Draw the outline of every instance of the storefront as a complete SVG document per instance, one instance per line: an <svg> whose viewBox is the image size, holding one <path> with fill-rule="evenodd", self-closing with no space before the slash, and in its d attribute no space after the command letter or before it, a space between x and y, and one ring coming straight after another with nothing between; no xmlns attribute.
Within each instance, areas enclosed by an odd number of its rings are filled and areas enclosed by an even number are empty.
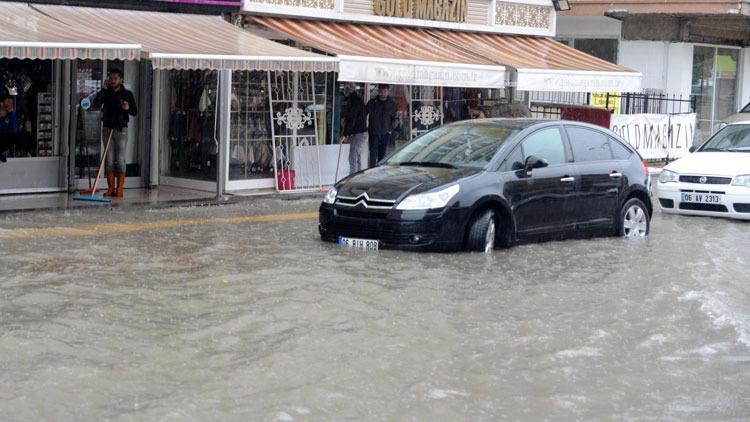
<svg viewBox="0 0 750 422"><path fill-rule="evenodd" d="M123 70L125 87L134 92L140 113L128 126L127 188L169 185L214 191L228 189L228 183L238 189L274 186L275 161L292 160L283 147L273 148L266 140L271 139L272 106L283 110L288 100L286 95L274 97L264 86L276 86L276 92L291 92L291 84L295 84L295 90L312 89L309 93L295 93L293 101L317 113L316 103L325 104L327 76L336 69L336 59L288 47L250 34L216 16L29 4L0 5L17 16L16 34L4 38L21 40L3 44L5 56L0 66L23 85L18 119L24 131L8 142L8 163L0 164L3 185L0 193L19 193L74 190L88 187L99 162L105 141L99 112L87 107L111 68ZM103 33L129 44L115 44L96 38L88 38L74 29L86 27L91 34ZM35 17L36 28L30 31L38 40L28 40L28 17ZM270 71L279 78L273 85ZM106 23L113 21L120 22L115 28ZM278 138L286 135L277 129ZM53 57L49 60L26 60Z"/></svg>
<svg viewBox="0 0 750 422"><path fill-rule="evenodd" d="M0 118L2 125L0 152L7 156L7 162L0 163L0 194L65 191L68 186L69 160L72 143L71 133L75 118L68 106L68 99L72 97L74 67L78 61L91 60L100 62L110 60L131 61L138 58L140 45L133 43L125 43L68 27L50 16L27 4L2 2L0 6L0 13L7 18L0 30L0 85L0 98L3 102Z"/></svg>
<svg viewBox="0 0 750 422"><path fill-rule="evenodd" d="M247 30L281 42L291 43L299 48L324 52L339 59L339 70L335 77L331 114L336 116L342 102L341 87L343 82L356 82L365 101L375 95L377 84L390 84L390 94L397 104L400 123L396 131L396 146L445 123L476 117L528 117L527 98L530 91L581 92L640 91L641 74L585 54L548 38L500 33L497 28L479 27L454 24L456 30L443 29L444 22L437 22L433 28L423 22L393 18L386 21L387 25L374 23L382 16L370 16L371 20L344 13L354 23L334 18L330 20L312 20L297 9L297 17L246 15ZM320 149L321 174L341 177L347 174L348 166L337 157L338 148L323 145ZM338 118L331 118L334 127L331 133L338 133ZM337 135L325 139L325 143L337 144ZM333 178L323 177L324 184L332 184ZM296 14L288 9L286 14Z"/></svg>

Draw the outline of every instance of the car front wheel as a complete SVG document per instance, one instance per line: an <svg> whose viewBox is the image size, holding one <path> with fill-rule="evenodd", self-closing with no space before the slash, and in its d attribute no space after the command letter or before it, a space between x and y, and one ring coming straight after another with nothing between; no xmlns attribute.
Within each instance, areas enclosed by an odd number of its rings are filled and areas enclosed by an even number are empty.
<svg viewBox="0 0 750 422"><path fill-rule="evenodd" d="M649 234L650 226L650 220L646 205L639 199L633 198L625 202L621 210L620 221L620 225L618 230L618 234L623 237L629 238L640 237L644 237Z"/></svg>
<svg viewBox="0 0 750 422"><path fill-rule="evenodd" d="M486 210L474 217L469 226L466 238L466 250L480 252L488 253L494 250L496 234L496 221L494 212L491 210Z"/></svg>

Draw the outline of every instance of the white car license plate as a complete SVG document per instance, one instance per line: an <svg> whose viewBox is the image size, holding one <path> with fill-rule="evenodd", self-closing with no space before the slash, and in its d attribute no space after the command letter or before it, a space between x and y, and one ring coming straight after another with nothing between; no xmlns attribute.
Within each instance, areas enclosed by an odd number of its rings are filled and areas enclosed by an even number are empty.
<svg viewBox="0 0 750 422"><path fill-rule="evenodd" d="M349 238L340 236L338 239L339 246L343 247L347 247L368 250L378 250L379 246L379 240L365 239Z"/></svg>
<svg viewBox="0 0 750 422"><path fill-rule="evenodd" d="M689 193L681 192L681 202L697 203L712 204L722 204L723 195L719 194L693 193Z"/></svg>

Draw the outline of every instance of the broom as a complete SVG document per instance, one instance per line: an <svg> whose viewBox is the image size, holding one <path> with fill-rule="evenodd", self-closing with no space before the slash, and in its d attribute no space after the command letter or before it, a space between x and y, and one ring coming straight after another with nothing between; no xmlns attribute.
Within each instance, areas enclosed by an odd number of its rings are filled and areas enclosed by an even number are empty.
<svg viewBox="0 0 750 422"><path fill-rule="evenodd" d="M111 203L111 200L102 196L96 195L98 184L107 156L113 134L113 129L110 129L108 137L102 158L98 167L97 174L92 188L90 194L84 195L80 194L73 197L73 200L93 202Z"/></svg>

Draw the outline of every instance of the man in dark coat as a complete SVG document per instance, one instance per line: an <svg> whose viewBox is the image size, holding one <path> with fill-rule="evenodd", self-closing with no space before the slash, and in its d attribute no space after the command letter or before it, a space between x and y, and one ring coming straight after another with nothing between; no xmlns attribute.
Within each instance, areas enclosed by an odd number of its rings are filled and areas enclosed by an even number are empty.
<svg viewBox="0 0 750 422"><path fill-rule="evenodd" d="M111 196L122 197L126 170L126 158L127 132L123 130L127 128L130 116L137 116L137 108L133 94L122 85L123 79L122 71L113 68L109 73L109 78L105 81L104 86L97 94L93 102L93 109L102 109L102 119L106 140L112 132L111 144L106 159L108 189L104 196ZM115 175L118 179L115 185Z"/></svg>
<svg viewBox="0 0 750 422"><path fill-rule="evenodd" d="M370 100L367 105L367 111L369 118L369 134L370 164L371 168L384 158L388 150L393 148L395 142L394 135L394 131L398 126L399 122L396 103L389 95L389 85L384 84L380 84L378 88L378 96Z"/></svg>
<svg viewBox="0 0 750 422"><path fill-rule="evenodd" d="M368 145L367 113L364 102L356 91L357 87L354 83L346 83L343 91L345 98L342 107L342 115L341 119L342 127L341 143L350 143L349 155L350 174L355 173L367 167Z"/></svg>

